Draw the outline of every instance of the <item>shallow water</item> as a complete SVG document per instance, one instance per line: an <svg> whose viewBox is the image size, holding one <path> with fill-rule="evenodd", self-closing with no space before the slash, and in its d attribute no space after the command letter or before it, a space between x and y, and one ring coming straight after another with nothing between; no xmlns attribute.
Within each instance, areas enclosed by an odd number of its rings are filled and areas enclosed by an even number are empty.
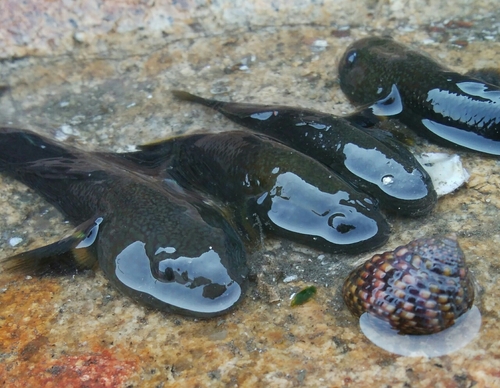
<svg viewBox="0 0 500 388"><path fill-rule="evenodd" d="M426 235L456 233L480 288L476 303L483 317L479 336L466 347L450 355L433 359L400 357L382 350L367 340L343 304L339 289L350 269L372 255L328 255L284 240L267 240L250 262L257 281L240 308L222 318L200 321L145 310L113 290L99 270L68 277L38 279L0 274L0 380L9 385L43 385L50 381L83 385L82 376L88 376L87 384L102 385L105 379L118 386L195 386L361 386L365 384L427 386L438 383L449 386L495 386L500 368L500 334L497 247L500 241L499 212L500 164L494 159L459 150L464 166L470 174L469 186L439 200L437 208L428 216L416 219L389 217L394 232L381 252ZM336 81L336 63L347 46L356 39L374 33L390 33L401 42L414 44L455 70L497 65L500 51L500 16L494 1L459 2L444 9L418 1L405 8L402 1L311 2L272 2L278 11L260 1L228 2L202 7L195 1L184 1L170 26L162 25L164 35L152 21L154 5L109 6L103 11L89 5L84 14L78 2L72 9L63 8L53 23L41 22L35 34L27 25L1 50L0 83L13 86L0 100L1 122L31 128L85 149L126 150L132 145L203 128L212 131L230 130L237 127L210 110L174 100L168 90L181 88L208 97L245 102L297 105L338 114L352 112ZM19 183L1 176L0 256L4 256L55 241L71 229L56 211ZM308 285L316 285L318 294L309 302L291 309L288 297ZM418 139L416 151L452 152ZM58 2L40 2L40 12L53 10ZM19 7L9 23L28 16ZM92 20L105 18L99 28L92 29ZM78 21L78 28L66 26L70 17ZM13 238L23 238L15 247L8 243ZM296 281L282 282L285 278L297 275ZM7 27L1 36L14 36ZM133 10L144 9L142 16ZM103 27L114 23L115 29ZM35 56L11 59L28 54Z"/></svg>

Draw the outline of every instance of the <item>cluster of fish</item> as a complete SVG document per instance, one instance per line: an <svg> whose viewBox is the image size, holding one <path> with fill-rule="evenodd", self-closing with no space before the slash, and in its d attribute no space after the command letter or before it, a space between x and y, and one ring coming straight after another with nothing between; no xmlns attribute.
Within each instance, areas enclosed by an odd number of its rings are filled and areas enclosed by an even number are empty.
<svg viewBox="0 0 500 388"><path fill-rule="evenodd" d="M206 99L178 90L174 94L181 99L206 105L251 130L215 134L207 133L182 136L140 147L138 151L129 153L89 153L65 146L32 132L11 128L0 128L0 171L28 185L59 209L69 221L78 226L75 233L53 244L8 258L2 263L5 270L41 274L62 269L91 268L98 263L108 280L125 294L148 307L198 317L211 317L225 313L239 302L245 293L248 272L245 251L265 234L273 234L329 252L357 253L376 248L386 242L390 228L379 208L403 216L423 216L432 210L437 200L431 179L412 154L389 134L374 129L379 116L393 116L425 136L442 139L464 147L492 154L500 153L499 141L500 109L497 105L499 89L484 82L448 71L430 59L387 38L367 38L353 44L344 55L339 68L341 87L352 101L363 106L357 113L343 118L316 111L283 106L230 103ZM425 243L417 243L377 257L350 275L344 288L347 304L355 312L378 310L402 332L420 333L438 331L448 326L472 304L474 295L459 246L432 239L425 260L420 252ZM408 263L415 265L416 256L425 268L438 268L435 276L457 278L456 287L443 290L432 283L428 274L401 287L415 273ZM449 299L459 303L460 308L440 307L444 292L448 292ZM444 254L446 263L435 266L429 262L442 260ZM407 61L420 64L408 66ZM406 252L417 249L415 255Z"/></svg>

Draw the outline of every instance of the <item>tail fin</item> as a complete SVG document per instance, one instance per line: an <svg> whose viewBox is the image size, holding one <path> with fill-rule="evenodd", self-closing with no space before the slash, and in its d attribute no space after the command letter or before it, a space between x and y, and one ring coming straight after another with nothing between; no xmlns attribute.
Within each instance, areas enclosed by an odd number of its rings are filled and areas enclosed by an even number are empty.
<svg viewBox="0 0 500 388"><path fill-rule="evenodd" d="M7 174L37 190L37 186L42 180L47 179L64 181L77 180L101 179L103 175L102 168L83 152L59 143L29 131L19 129L0 127L0 171Z"/></svg>
<svg viewBox="0 0 500 388"><path fill-rule="evenodd" d="M203 105L216 110L220 110L218 108L226 104L225 102L209 99L206 99L188 92L179 90L173 90L172 93L174 96L181 100L195 103Z"/></svg>
<svg viewBox="0 0 500 388"><path fill-rule="evenodd" d="M57 208L72 222L80 222L94 212L96 197L88 194L94 182L103 181L110 178L110 172L105 164L96 156L64 145L31 132L17 129L0 127L0 172L17 180L34 190L46 200ZM85 200L81 195L86 195Z"/></svg>
<svg viewBox="0 0 500 388"><path fill-rule="evenodd" d="M4 127L0 127L0 171L8 170L17 166L25 165L42 159L63 158L72 158L71 152L54 142L32 132L14 128Z"/></svg>

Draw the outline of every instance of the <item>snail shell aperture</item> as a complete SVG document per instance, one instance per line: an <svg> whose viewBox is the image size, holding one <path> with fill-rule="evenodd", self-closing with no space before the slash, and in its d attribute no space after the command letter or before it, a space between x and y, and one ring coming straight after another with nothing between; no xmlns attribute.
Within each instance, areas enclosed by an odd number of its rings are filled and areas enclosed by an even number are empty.
<svg viewBox="0 0 500 388"><path fill-rule="evenodd" d="M353 271L346 280L343 287L344 301L352 314L358 317L366 312L387 322L401 334L429 334L439 332L453 325L455 320L471 308L474 300L474 289L472 276L466 266L465 257L454 235L442 237L424 238L415 240L406 245L398 247L394 251L376 255Z"/></svg>

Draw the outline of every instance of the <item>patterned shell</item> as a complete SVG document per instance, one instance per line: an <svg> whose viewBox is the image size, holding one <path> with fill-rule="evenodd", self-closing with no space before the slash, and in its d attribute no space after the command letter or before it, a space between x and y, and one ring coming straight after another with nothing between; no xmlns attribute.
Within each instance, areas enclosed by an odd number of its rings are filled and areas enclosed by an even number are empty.
<svg viewBox="0 0 500 388"><path fill-rule="evenodd" d="M401 334L427 334L439 332L453 325L456 319L471 308L474 300L474 289L472 277L466 266L464 253L459 246L455 236L424 238L415 240L406 245L398 247L394 251L376 255L353 271L346 280L343 287L344 301L352 314L358 317L367 312L387 322Z"/></svg>

